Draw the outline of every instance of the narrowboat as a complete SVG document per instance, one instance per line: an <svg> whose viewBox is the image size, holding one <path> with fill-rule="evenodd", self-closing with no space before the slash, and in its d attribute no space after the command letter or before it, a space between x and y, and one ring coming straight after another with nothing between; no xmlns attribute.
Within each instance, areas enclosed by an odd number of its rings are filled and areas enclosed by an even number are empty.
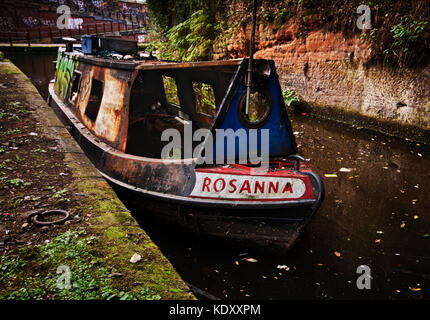
<svg viewBox="0 0 430 320"><path fill-rule="evenodd" d="M302 157L297 154L297 147L282 95L274 62L269 60L236 59L232 60L195 62L172 62L149 59L136 52L105 54L109 50L98 51L84 43L80 46L59 48L54 79L50 84L48 102L95 166L107 181L141 208L141 212L175 223L199 234L204 234L261 248L285 250L293 245L323 200L324 188L320 177L310 169ZM176 137L180 143L163 156L163 151ZM256 155L260 155L260 163L255 161ZM173 133L166 139L165 133Z"/></svg>

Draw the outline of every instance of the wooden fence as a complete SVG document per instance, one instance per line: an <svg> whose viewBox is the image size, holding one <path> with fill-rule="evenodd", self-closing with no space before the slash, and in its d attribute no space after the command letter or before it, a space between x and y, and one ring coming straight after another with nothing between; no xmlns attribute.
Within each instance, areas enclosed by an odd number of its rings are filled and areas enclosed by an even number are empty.
<svg viewBox="0 0 430 320"><path fill-rule="evenodd" d="M30 47L32 42L35 43L46 41L53 42L53 43L57 42L64 37L79 37L82 35L99 35L117 32L122 33L130 33L136 40L136 33L143 31L141 26L135 23L119 22L105 21L96 23L79 25L74 29L59 29L55 26L46 26L29 29L22 29L22 28L12 31L0 31L0 42L6 43L7 41L12 47L14 42L20 42L18 43L26 42Z"/></svg>

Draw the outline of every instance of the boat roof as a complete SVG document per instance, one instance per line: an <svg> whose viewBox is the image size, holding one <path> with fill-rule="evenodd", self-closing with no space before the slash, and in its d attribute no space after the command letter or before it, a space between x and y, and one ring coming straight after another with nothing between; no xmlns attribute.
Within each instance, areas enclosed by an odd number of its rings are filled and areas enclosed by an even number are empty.
<svg viewBox="0 0 430 320"><path fill-rule="evenodd" d="M86 55L79 51L67 52L62 48L59 50L68 55L76 56L76 60L83 62L103 67L131 70L147 70L174 69L197 68L226 67L240 65L244 58L225 60L200 61L198 62L182 62L162 60L152 60L143 58L117 59L110 57L104 57L92 55Z"/></svg>

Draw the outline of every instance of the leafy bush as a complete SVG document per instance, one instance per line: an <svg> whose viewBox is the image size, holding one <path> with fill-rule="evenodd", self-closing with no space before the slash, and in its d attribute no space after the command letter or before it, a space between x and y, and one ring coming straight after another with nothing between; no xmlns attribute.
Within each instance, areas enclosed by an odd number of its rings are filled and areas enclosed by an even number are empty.
<svg viewBox="0 0 430 320"><path fill-rule="evenodd" d="M282 93L284 101L287 106L289 106L294 102L299 102L300 100L300 99L294 90L290 89L287 89L282 92Z"/></svg>
<svg viewBox="0 0 430 320"><path fill-rule="evenodd" d="M213 41L216 34L216 29L210 21L209 16L201 10L196 12L188 19L167 31L166 36L166 41L158 43L158 54L160 58L165 59L183 61L189 61L206 60L210 59L212 52Z"/></svg>

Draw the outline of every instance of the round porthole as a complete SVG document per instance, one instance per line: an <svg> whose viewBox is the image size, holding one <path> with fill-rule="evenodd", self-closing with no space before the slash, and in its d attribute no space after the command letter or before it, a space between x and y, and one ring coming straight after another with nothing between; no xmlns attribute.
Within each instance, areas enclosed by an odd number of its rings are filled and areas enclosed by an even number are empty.
<svg viewBox="0 0 430 320"><path fill-rule="evenodd" d="M245 91L241 96L239 100L238 107L238 113L239 119L243 125L249 128L256 128L260 127L265 124L270 117L272 110L272 100L270 95L267 91L262 89L256 90L251 90L249 105L248 111L246 108L246 100L247 92Z"/></svg>

